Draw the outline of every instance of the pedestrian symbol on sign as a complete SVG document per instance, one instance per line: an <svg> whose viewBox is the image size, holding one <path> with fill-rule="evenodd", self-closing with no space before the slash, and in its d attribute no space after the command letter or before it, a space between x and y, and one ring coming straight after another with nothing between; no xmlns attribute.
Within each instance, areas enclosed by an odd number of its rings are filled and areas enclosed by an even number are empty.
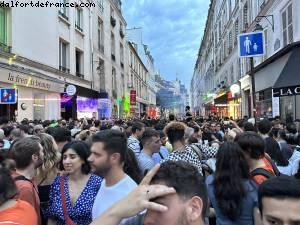
<svg viewBox="0 0 300 225"><path fill-rule="evenodd" d="M246 50L246 53L250 54L251 50L250 52L250 48L252 44L250 40L249 41L249 37L246 37L246 40L244 42L244 46Z"/></svg>

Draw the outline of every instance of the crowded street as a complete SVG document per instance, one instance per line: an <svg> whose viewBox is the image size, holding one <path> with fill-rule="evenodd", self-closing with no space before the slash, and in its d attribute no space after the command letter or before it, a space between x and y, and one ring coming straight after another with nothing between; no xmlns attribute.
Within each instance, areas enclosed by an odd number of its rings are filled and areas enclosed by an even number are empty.
<svg viewBox="0 0 300 225"><path fill-rule="evenodd" d="M0 225L242 225L300 225L300 13L300 0L186 0L182 1L118 0L46 1L42 0L0 0Z"/></svg>

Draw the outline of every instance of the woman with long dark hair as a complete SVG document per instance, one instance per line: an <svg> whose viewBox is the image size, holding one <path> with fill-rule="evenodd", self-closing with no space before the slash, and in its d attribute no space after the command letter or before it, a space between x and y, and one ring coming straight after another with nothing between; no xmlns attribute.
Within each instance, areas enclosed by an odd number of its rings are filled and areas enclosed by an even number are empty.
<svg viewBox="0 0 300 225"><path fill-rule="evenodd" d="M254 220L254 212L258 212L256 207L257 203L257 188L255 183L250 180L249 168L243 153L238 144L231 142L225 142L220 148L217 154L216 169L215 173L207 178L206 182L208 189L208 195L214 209L218 225L252 225ZM258 214L255 213L255 218L258 218Z"/></svg>
<svg viewBox="0 0 300 225"><path fill-rule="evenodd" d="M100 187L102 179L99 177L91 173L91 166L87 160L90 155L90 150L87 144L81 141L74 141L66 144L63 148L61 154L61 159L59 164L60 170L63 170L66 175L57 177L55 178L50 190L49 200L49 205L45 211L49 219L48 224L65 225L74 224L87 225L92 222L92 207L95 199Z"/></svg>

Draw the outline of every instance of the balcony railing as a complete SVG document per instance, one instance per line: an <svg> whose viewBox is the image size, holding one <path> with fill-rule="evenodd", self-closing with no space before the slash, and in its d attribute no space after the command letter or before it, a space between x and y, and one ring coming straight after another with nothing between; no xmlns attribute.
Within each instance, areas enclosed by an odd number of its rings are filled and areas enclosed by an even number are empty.
<svg viewBox="0 0 300 225"><path fill-rule="evenodd" d="M0 42L0 50L8 53L11 53L11 46L7 46L6 44Z"/></svg>
<svg viewBox="0 0 300 225"><path fill-rule="evenodd" d="M115 56L114 54L111 54L111 57L113 61L116 61Z"/></svg>
<svg viewBox="0 0 300 225"><path fill-rule="evenodd" d="M77 29L82 32L83 32L83 30L81 26L75 23L75 25L76 29Z"/></svg>
<svg viewBox="0 0 300 225"><path fill-rule="evenodd" d="M82 79L84 79L84 75L78 72L76 72L76 76Z"/></svg>
<svg viewBox="0 0 300 225"><path fill-rule="evenodd" d="M68 15L67 17L66 12L64 12L60 10L58 11L60 16L67 20L69 20Z"/></svg>
<svg viewBox="0 0 300 225"><path fill-rule="evenodd" d="M70 73L70 69L62 66L59 66L59 70L66 73Z"/></svg>

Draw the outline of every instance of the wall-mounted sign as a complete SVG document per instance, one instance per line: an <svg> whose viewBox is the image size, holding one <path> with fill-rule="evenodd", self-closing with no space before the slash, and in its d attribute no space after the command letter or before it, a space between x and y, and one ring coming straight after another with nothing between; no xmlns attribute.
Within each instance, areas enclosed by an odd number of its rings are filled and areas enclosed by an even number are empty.
<svg viewBox="0 0 300 225"><path fill-rule="evenodd" d="M68 96L72 96L75 95L77 90L75 85L68 85L66 89L66 92Z"/></svg>
<svg viewBox="0 0 300 225"><path fill-rule="evenodd" d="M130 105L136 105L136 90L131 90L130 93Z"/></svg>
<svg viewBox="0 0 300 225"><path fill-rule="evenodd" d="M26 87L40 89L55 92L62 93L64 90L64 85L63 83L55 82L53 81L40 78L33 75L26 74L0 68L0 82L8 83L13 85L20 86L24 86Z"/></svg>
<svg viewBox="0 0 300 225"><path fill-rule="evenodd" d="M273 97L280 97L289 96L300 95L300 85L291 87L278 88L274 88L273 91Z"/></svg>
<svg viewBox="0 0 300 225"><path fill-rule="evenodd" d="M14 88L0 88L0 104L15 104L17 101L17 90Z"/></svg>

